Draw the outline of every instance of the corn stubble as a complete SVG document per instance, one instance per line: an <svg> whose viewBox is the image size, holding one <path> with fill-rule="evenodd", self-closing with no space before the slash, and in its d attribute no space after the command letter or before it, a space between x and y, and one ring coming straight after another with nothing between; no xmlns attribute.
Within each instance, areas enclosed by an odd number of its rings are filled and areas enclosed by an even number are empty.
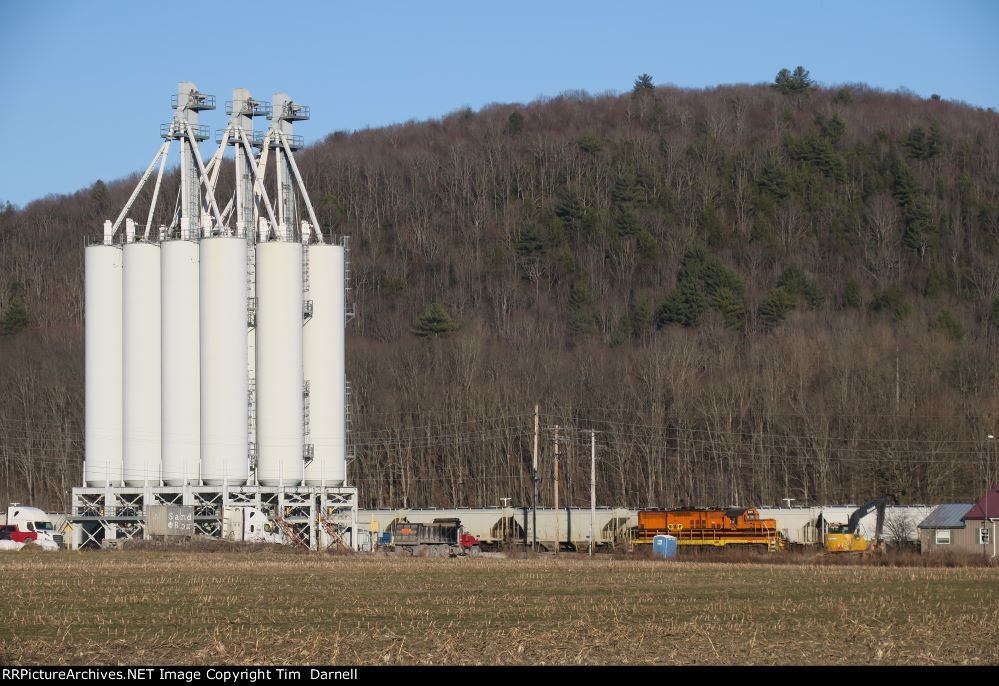
<svg viewBox="0 0 999 686"><path fill-rule="evenodd" d="M0 595L0 637L4 663L125 664L645 664L997 664L999 568L940 568L742 564L532 557L521 559L421 559L294 554L279 550L216 553L138 550L79 554L5 555L0 560L6 591Z"/></svg>

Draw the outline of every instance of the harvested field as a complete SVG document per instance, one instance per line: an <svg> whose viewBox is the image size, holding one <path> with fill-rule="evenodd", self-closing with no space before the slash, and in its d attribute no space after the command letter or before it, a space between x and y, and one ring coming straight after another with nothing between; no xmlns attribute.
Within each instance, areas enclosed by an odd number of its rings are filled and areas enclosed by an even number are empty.
<svg viewBox="0 0 999 686"><path fill-rule="evenodd" d="M4 589L0 606L0 663L131 664L591 664L595 663L770 664L999 664L999 569L697 563L573 558L405 559L364 556L305 554L259 547L236 552L136 551L5 555L0 558Z"/></svg>

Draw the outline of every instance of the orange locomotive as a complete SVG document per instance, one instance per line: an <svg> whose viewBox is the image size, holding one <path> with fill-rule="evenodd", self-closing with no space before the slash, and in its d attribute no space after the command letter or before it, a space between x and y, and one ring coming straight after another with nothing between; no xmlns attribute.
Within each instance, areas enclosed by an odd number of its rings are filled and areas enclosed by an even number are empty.
<svg viewBox="0 0 999 686"><path fill-rule="evenodd" d="M655 535L668 534L676 537L678 545L690 546L721 547L731 545L746 545L763 547L769 551L784 550L787 538L777 528L775 519L761 519L756 508L654 510L638 511L638 527L634 531L633 544L650 544Z"/></svg>

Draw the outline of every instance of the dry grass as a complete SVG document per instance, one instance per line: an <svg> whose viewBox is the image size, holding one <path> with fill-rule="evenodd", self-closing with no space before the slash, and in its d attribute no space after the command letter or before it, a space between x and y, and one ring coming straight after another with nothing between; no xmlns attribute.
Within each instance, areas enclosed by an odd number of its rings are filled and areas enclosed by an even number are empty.
<svg viewBox="0 0 999 686"><path fill-rule="evenodd" d="M753 663L758 664L948 664L999 663L999 569L697 563L599 559L420 559L304 554L257 549L210 552L159 550L31 555L10 554L0 557L4 591L0 595L0 658L9 663L140 664L294 664L298 663L433 664Z"/></svg>
<svg viewBox="0 0 999 686"><path fill-rule="evenodd" d="M818 546L801 546L777 553L760 552L732 546L725 548L683 548L680 552L683 561L710 563L749 563L753 564L838 566L911 567L937 568L942 567L991 567L999 569L999 560L979 554L946 552L936 552L924 554L911 550L889 550L880 554L862 553L830 553L822 551ZM652 559L651 546L640 546L636 550L614 554L619 559Z"/></svg>

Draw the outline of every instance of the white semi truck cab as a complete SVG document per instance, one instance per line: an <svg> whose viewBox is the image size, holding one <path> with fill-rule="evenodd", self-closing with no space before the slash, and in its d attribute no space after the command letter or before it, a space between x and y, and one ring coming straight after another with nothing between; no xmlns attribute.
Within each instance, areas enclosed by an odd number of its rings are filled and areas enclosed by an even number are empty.
<svg viewBox="0 0 999 686"><path fill-rule="evenodd" d="M5 515L0 525L12 525L17 527L19 531L33 532L37 534L36 544L47 549L61 549L63 545L63 535L57 531L49 515L41 509L22 505L18 503L12 503L8 507Z"/></svg>
<svg viewBox="0 0 999 686"><path fill-rule="evenodd" d="M225 507L223 519L223 539L239 542L270 543L285 543L284 536L268 518L264 512L258 508L249 506Z"/></svg>

